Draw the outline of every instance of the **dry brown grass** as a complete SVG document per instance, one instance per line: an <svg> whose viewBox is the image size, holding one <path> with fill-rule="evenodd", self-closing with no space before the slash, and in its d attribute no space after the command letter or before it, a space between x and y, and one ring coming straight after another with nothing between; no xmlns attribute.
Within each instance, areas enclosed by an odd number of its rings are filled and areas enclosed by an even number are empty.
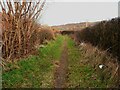
<svg viewBox="0 0 120 90"><path fill-rule="evenodd" d="M105 65L105 66L102 72L104 75L102 75L106 78L104 79L108 79L111 84L110 83L111 87L113 83L114 86L115 84L118 85L118 79L119 75L118 77L119 70L118 72L119 65L117 59L115 58L110 54L106 51L101 51L96 47L93 46L89 43L81 43L80 46L81 52L82 50L82 55L84 55L84 62L81 63L88 64L92 65L92 66L100 75L101 71L99 67L100 64Z"/></svg>

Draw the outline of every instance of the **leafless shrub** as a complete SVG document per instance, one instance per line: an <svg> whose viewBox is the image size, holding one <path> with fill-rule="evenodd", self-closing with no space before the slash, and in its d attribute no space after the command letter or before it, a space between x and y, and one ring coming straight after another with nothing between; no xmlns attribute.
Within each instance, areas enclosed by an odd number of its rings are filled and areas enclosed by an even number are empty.
<svg viewBox="0 0 120 90"><path fill-rule="evenodd" d="M34 2L32 2L32 0L29 1L31 2L26 2L26 0L22 0L21 2L15 2L12 0L1 0L0 3L0 5L2 12L1 11L2 17L2 37L3 43L2 52L3 58L5 58L7 60L14 58L18 58L23 56L24 55L28 54L33 48L33 45L37 42L32 38L37 38L34 36L36 31L39 27L39 26L36 22L36 21L39 17L44 6L45 2L45 0L38 0Z"/></svg>
<svg viewBox="0 0 120 90"><path fill-rule="evenodd" d="M38 38L40 39L40 43L45 43L43 42L51 39L54 39L54 31L49 27L45 26L42 28L41 29L39 32L39 34Z"/></svg>

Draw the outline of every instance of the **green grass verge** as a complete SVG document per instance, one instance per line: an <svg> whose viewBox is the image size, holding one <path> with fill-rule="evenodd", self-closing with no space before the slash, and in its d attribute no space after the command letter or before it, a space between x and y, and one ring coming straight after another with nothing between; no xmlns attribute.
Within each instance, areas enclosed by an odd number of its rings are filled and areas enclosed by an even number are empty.
<svg viewBox="0 0 120 90"><path fill-rule="evenodd" d="M7 64L7 67L11 69L7 72L3 71L2 77L3 83L3 87L12 88L22 87L25 88L53 88L54 72L54 67L55 69L53 62L59 60L62 52L63 48L62 48L64 40L66 40L68 49L68 70L67 83L67 87L70 88L87 88L91 87L96 88L103 88L107 87L108 81L102 82L101 79L102 74L99 73L95 71L90 62L91 59L87 59L90 61L86 63L86 59L84 54L79 48L75 46L75 43L70 37L66 36L62 36L60 35L56 37L56 39L51 41L46 45L42 48L39 48L39 55L37 56L31 56L27 58L11 64L12 63Z"/></svg>
<svg viewBox="0 0 120 90"><path fill-rule="evenodd" d="M31 56L27 58L11 64L12 63L7 64L7 67L10 68L10 71L6 72L3 71L2 77L3 83L2 81L3 87L12 88L23 87L27 88L25 87L32 88L46 88L53 87L53 67L54 69L53 62L54 60L58 60L61 54L61 47L63 43L64 39L64 37L62 36L57 36L56 40L51 41L46 45L45 46L45 47L39 49L39 55L37 56Z"/></svg>
<svg viewBox="0 0 120 90"><path fill-rule="evenodd" d="M68 61L69 63L68 67L69 65L68 70L69 70L68 73L68 82L67 84L69 88L87 88L91 87L98 88L96 87L102 88L106 87L106 84L102 82L101 83L100 75L99 77L98 73L95 72L93 66L88 63L81 63L84 62L85 58L84 59L84 54L82 54L80 50L79 50L77 46L76 48L74 41L70 39L68 39L68 49L69 55L68 59L69 57Z"/></svg>

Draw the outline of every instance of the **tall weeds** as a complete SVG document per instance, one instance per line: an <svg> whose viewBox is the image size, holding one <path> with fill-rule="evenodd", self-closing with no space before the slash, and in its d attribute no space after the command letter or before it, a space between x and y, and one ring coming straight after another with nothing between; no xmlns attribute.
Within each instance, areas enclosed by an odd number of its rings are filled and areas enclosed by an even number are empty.
<svg viewBox="0 0 120 90"><path fill-rule="evenodd" d="M2 41L3 39L2 54L3 58L7 60L14 58L19 58L29 53L30 52L34 49L34 45L36 42L36 38L37 38L35 34L37 34L38 30L40 25L36 23L36 21L39 17L44 6L45 2L45 0L38 0L34 2L31 0L28 2L25 1L27 0L23 0L19 2L15 2L12 0L2 0L1 2L0 0L0 5L2 12L1 11L2 17Z"/></svg>

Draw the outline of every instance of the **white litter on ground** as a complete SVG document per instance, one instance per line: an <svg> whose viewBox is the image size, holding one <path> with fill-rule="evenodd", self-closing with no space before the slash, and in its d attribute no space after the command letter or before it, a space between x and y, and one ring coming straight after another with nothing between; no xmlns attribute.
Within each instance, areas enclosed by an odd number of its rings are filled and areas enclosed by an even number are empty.
<svg viewBox="0 0 120 90"><path fill-rule="evenodd" d="M102 64L100 64L99 67L101 69L105 66Z"/></svg>
<svg viewBox="0 0 120 90"><path fill-rule="evenodd" d="M83 46L86 44L84 43L79 44L82 46Z"/></svg>

